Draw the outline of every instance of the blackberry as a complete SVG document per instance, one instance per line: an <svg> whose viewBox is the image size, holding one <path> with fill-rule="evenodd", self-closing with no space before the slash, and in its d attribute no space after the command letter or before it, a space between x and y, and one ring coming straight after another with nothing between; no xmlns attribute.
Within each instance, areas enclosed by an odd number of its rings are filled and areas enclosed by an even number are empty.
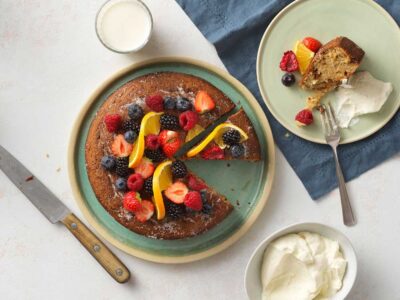
<svg viewBox="0 0 400 300"><path fill-rule="evenodd" d="M144 113L142 107L137 104L133 104L128 107L128 114L131 119L135 121L139 121L143 116Z"/></svg>
<svg viewBox="0 0 400 300"><path fill-rule="evenodd" d="M185 211L185 206L181 204L176 204L171 201L167 200L165 201L164 201L166 212L167 215L174 219L176 219L185 214L186 210Z"/></svg>
<svg viewBox="0 0 400 300"><path fill-rule="evenodd" d="M180 129L179 121L178 117L170 114L163 114L160 118L160 124L162 129L172 130L176 130Z"/></svg>
<svg viewBox="0 0 400 300"><path fill-rule="evenodd" d="M222 134L223 142L227 145L231 145L238 144L240 141L241 136L240 135L239 131L234 129L230 129L225 132Z"/></svg>
<svg viewBox="0 0 400 300"><path fill-rule="evenodd" d="M187 173L188 173L187 170L186 166L182 161L178 160L177 160L173 162L171 168L172 173L175 178L182 178L186 177Z"/></svg>
<svg viewBox="0 0 400 300"><path fill-rule="evenodd" d="M230 147L231 154L233 158L238 158L244 155L245 150L243 145L241 144L235 144Z"/></svg>
<svg viewBox="0 0 400 300"><path fill-rule="evenodd" d="M129 161L129 157L120 157L116 159L116 174L121 177L126 177L129 173L130 170L129 169L128 165Z"/></svg>
<svg viewBox="0 0 400 300"><path fill-rule="evenodd" d="M122 128L124 132L130 131L134 131L137 134L139 134L140 128L140 124L133 120L128 120L123 123Z"/></svg>
<svg viewBox="0 0 400 300"><path fill-rule="evenodd" d="M159 149L153 150L149 149L145 149L144 153L147 158L151 159L154 163L160 162L166 159L166 157L164 153Z"/></svg>
<svg viewBox="0 0 400 300"><path fill-rule="evenodd" d="M151 195L153 195L153 190L152 185L153 181L153 177L152 176L148 178L144 181L144 183L143 188L145 192Z"/></svg>

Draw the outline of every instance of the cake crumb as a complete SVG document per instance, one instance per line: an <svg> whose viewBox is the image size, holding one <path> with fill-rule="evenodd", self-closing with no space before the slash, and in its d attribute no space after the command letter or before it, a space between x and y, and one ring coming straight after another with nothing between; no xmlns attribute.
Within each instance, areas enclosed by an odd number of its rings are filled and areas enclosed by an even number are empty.
<svg viewBox="0 0 400 300"><path fill-rule="evenodd" d="M60 172L61 171L61 167L58 167L56 170L56 172Z"/></svg>
<svg viewBox="0 0 400 300"><path fill-rule="evenodd" d="M234 191L234 188L231 188L231 191Z"/></svg>
<svg viewBox="0 0 400 300"><path fill-rule="evenodd" d="M240 206L240 204L239 200L236 200L236 205L239 206Z"/></svg>
<svg viewBox="0 0 400 300"><path fill-rule="evenodd" d="M250 203L252 202L248 202L248 205L252 204Z"/></svg>
<svg viewBox="0 0 400 300"><path fill-rule="evenodd" d="M34 179L34 176L32 175L30 176L29 176L24 180L27 182L28 182Z"/></svg>
<svg viewBox="0 0 400 300"><path fill-rule="evenodd" d="M48 153L46 153L46 158L49 158L50 157Z"/></svg>
<svg viewBox="0 0 400 300"><path fill-rule="evenodd" d="M230 163L227 163L227 167L230 167Z"/></svg>

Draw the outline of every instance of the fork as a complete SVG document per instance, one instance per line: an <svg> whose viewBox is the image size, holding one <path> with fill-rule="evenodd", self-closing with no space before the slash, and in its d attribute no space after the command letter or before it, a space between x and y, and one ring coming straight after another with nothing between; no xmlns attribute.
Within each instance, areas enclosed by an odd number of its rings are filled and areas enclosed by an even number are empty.
<svg viewBox="0 0 400 300"><path fill-rule="evenodd" d="M327 143L333 150L336 168L336 174L338 179L341 202L343 221L346 226L351 226L356 224L356 222L349 199L343 174L340 165L337 153L337 147L339 143L340 139L340 134L334 114L330 104L326 105L321 105L320 111L321 113L321 119L323 126L325 138Z"/></svg>

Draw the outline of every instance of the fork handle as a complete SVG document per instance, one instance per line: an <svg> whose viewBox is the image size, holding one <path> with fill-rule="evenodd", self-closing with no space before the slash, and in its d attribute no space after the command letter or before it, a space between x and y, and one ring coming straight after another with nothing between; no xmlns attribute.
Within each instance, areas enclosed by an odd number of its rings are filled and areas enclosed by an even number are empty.
<svg viewBox="0 0 400 300"><path fill-rule="evenodd" d="M343 217L343 221L346 226L352 226L356 224L356 222L352 209L347 191L345 182L343 174L340 165L337 153L336 147L332 147L333 149L336 168L336 172L339 184L339 188L341 200L342 213Z"/></svg>

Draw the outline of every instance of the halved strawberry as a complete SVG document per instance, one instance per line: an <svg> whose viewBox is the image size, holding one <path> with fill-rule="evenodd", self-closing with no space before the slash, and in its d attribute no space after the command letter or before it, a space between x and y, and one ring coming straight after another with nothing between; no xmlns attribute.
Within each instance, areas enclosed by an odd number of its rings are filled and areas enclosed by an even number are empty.
<svg viewBox="0 0 400 300"><path fill-rule="evenodd" d="M153 216L154 212L154 206L152 202L147 200L141 200L142 208L135 212L135 216L137 220L143 223L150 219Z"/></svg>
<svg viewBox="0 0 400 300"><path fill-rule="evenodd" d="M314 53L318 51L322 45L321 42L320 42L314 38L310 37L307 37L302 40L303 44L309 49L314 52Z"/></svg>
<svg viewBox="0 0 400 300"><path fill-rule="evenodd" d="M133 192L129 192L125 194L123 200L123 207L127 210L131 212L136 212L142 209L142 201L140 197L139 193Z"/></svg>
<svg viewBox="0 0 400 300"><path fill-rule="evenodd" d="M213 145L204 150L201 154L201 156L203 159L210 160L219 160L224 159L224 150L219 147L220 146L214 145Z"/></svg>
<svg viewBox="0 0 400 300"><path fill-rule="evenodd" d="M135 172L135 173L139 174L145 179L149 178L153 174L155 169L154 165L151 160L145 157L143 157L140 162L138 166L134 168Z"/></svg>
<svg viewBox="0 0 400 300"><path fill-rule="evenodd" d="M114 155L118 157L125 157L129 156L132 151L133 147L132 144L130 144L125 140L123 135L122 134L118 134L114 139L113 144L112 142L111 150Z"/></svg>
<svg viewBox="0 0 400 300"><path fill-rule="evenodd" d="M164 192L166 197L173 202L177 204L180 204L184 202L185 197L189 190L188 191L188 187L182 182L178 181L173 184Z"/></svg>
<svg viewBox="0 0 400 300"><path fill-rule="evenodd" d="M182 145L182 141L180 139L178 132L168 130L164 130L160 133L159 137L159 141L162 147L163 151L167 157L172 157Z"/></svg>
<svg viewBox="0 0 400 300"><path fill-rule="evenodd" d="M161 145L162 146L166 144L171 141L176 140L174 139L179 139L179 135L178 132L169 130L162 130L159 135L158 138L159 142Z"/></svg>
<svg viewBox="0 0 400 300"><path fill-rule="evenodd" d="M196 95L196 97L194 103L195 110L200 113L204 113L205 112L210 111L215 108L215 102L212 98L207 92L203 91L199 91Z"/></svg>
<svg viewBox="0 0 400 300"><path fill-rule="evenodd" d="M163 151L168 158L172 157L179 149L180 148L182 144L181 140L177 139L177 140L168 143L163 146L162 147Z"/></svg>

